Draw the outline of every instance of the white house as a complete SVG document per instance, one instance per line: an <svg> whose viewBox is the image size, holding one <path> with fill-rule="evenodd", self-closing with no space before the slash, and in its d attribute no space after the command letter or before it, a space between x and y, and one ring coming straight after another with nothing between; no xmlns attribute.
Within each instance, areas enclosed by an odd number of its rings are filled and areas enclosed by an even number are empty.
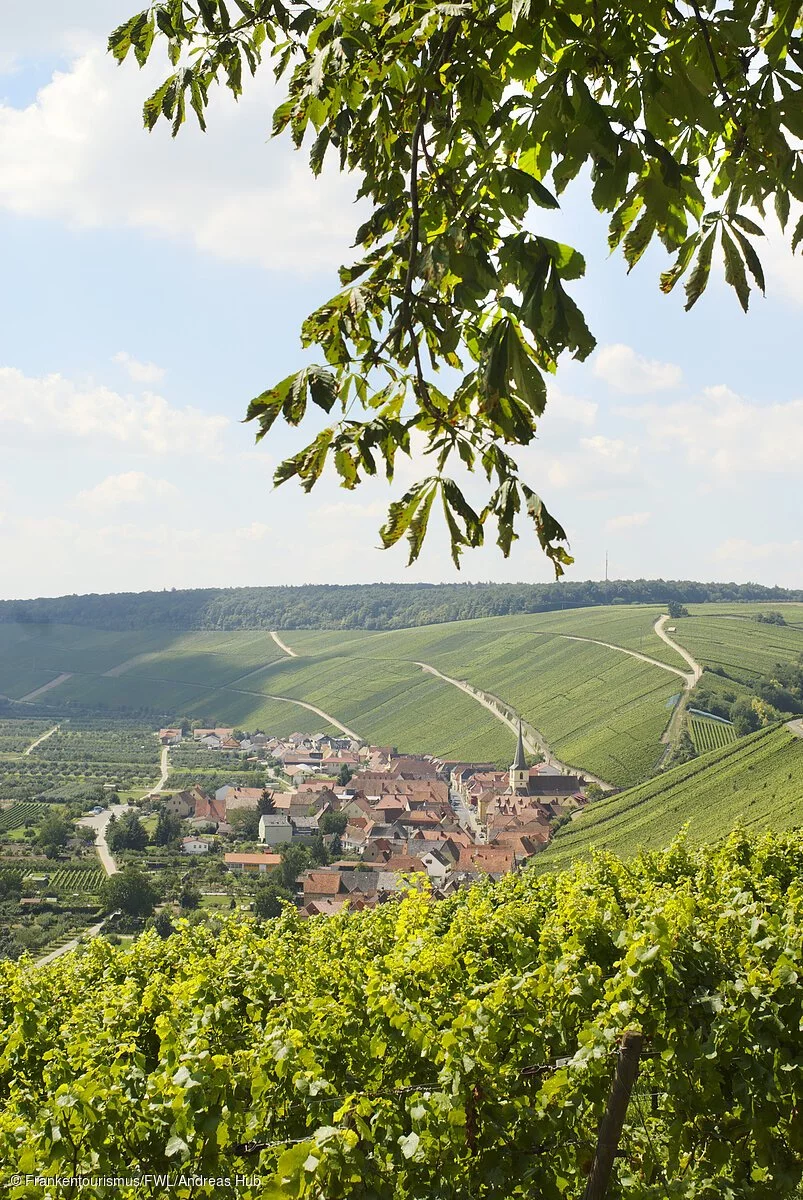
<svg viewBox="0 0 803 1200"><path fill-rule="evenodd" d="M182 852L186 854L199 854L208 853L211 847L208 839L196 836L189 836L182 839Z"/></svg>
<svg viewBox="0 0 803 1200"><path fill-rule="evenodd" d="M269 845L276 845L283 843L290 842L292 838L292 827L289 817L283 813L261 814L259 824L259 841Z"/></svg>
<svg viewBox="0 0 803 1200"><path fill-rule="evenodd" d="M446 855L438 850L432 850L418 856L429 878L438 885L443 884L451 872L451 864L446 859Z"/></svg>

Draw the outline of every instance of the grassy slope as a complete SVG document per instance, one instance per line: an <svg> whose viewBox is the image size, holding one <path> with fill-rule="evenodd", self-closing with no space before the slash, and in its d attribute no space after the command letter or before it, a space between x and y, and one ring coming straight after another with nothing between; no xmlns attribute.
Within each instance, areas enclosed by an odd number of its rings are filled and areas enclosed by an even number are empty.
<svg viewBox="0 0 803 1200"><path fill-rule="evenodd" d="M668 702L682 687L680 676L593 643L570 640L543 626L559 627L565 632L637 646L642 639L647 653L653 654L652 638L677 662L677 656L651 633L658 609L641 608L637 611L608 610L609 623L601 622L598 611L538 615L534 617L496 618L348 637L338 633L288 633L289 644L300 652L342 656L353 662L363 659L398 664L401 659L426 662L454 678L465 680L509 703L543 733L558 757L624 786L646 776L654 767L661 753L660 736L669 718Z"/></svg>
<svg viewBox="0 0 803 1200"><path fill-rule="evenodd" d="M509 731L474 700L416 667L417 659L501 697L544 733L560 757L623 786L651 771L660 753L659 738L668 717L667 701L681 689L679 676L604 647L558 635L563 633L621 644L683 668L681 660L652 633L658 607L641 607L594 609L467 621L386 633L294 632L285 639L306 658L286 660L266 632L168 634L116 633L53 626L33 631L8 629L9 653L3 655L8 674L46 663L41 683L69 670L74 676L49 693L51 702L67 700L113 708L149 707L286 732L325 727L317 715L247 693L280 695L313 703L370 740L455 757L507 761L513 742ZM159 654L113 678L102 674L141 653Z"/></svg>
<svg viewBox="0 0 803 1200"><path fill-rule="evenodd" d="M732 606L728 615L723 606L690 606L692 617L676 621L675 639L705 666L720 667L735 678L747 681L762 673L769 672L778 661L796 661L803 653L803 605L777 606L789 623L786 627L759 623L744 613L770 611L766 605L740 608L736 616ZM720 612L711 611L716 607Z"/></svg>
<svg viewBox="0 0 803 1200"><path fill-rule="evenodd" d="M691 841L698 844L726 835L738 821L753 829L785 830L803 824L803 739L794 737L784 726L763 730L722 749L713 751L626 792L594 803L583 815L560 830L548 851L538 857L538 867L563 867L595 847L627 855L635 853L638 848L664 848L688 821Z"/></svg>

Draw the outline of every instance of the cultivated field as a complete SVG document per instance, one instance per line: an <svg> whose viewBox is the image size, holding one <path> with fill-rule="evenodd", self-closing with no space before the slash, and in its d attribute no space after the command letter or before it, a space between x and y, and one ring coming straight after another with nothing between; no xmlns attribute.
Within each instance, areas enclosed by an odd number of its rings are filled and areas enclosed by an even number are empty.
<svg viewBox="0 0 803 1200"><path fill-rule="evenodd" d="M696 844L712 841L730 832L738 822L753 831L768 829L780 832L803 824L803 741L783 726L765 729L698 758L617 796L594 802L581 816L559 830L549 849L534 860L537 869L565 866L595 847L627 855L634 854L640 846L649 849L665 847L688 822L690 840Z"/></svg>
<svg viewBox="0 0 803 1200"><path fill-rule="evenodd" d="M772 606L763 605L750 610L739 610L739 616L732 613L712 614L708 606L690 606L691 617L677 620L674 637L704 666L721 668L737 680L748 681L771 670L779 662L797 662L803 654L803 624L800 620L803 605L777 605L789 623L786 627L760 623L754 618L757 613L770 611Z"/></svg>
<svg viewBox="0 0 803 1200"><path fill-rule="evenodd" d="M579 641L539 628L545 616L559 619L566 630L571 613L472 621L350 637L337 633L287 633L284 640L299 653L315 653L303 670L315 672L317 664L331 656L348 675L346 664L373 663L372 672L385 678L404 660L428 663L452 678L463 680L504 701L543 734L557 758L623 786L645 777L655 766L662 751L660 738L670 716L671 698L680 692L684 682L678 674L591 641ZM633 641L637 627L633 614L607 610L613 623L619 622L623 641ZM657 610L640 609L635 615L650 635ZM509 752L510 734L502 727L503 752ZM595 634L615 636L611 625ZM576 629L588 629L584 612ZM496 760L500 754L491 750L485 756ZM292 664L284 663L280 670L293 670ZM463 751L456 749L448 757L459 757Z"/></svg>
<svg viewBox="0 0 803 1200"><path fill-rule="evenodd" d="M471 697L420 668L422 662L504 701L544 735L556 757L623 787L651 772L663 751L659 739L669 717L672 700L681 691L686 663L652 631L661 610L658 606L623 606L456 622L385 633L293 631L282 636L300 657L288 659L265 630L224 633L115 633L63 626L0 628L8 694L19 694L35 668L37 685L70 675L37 699L55 712L65 705L118 712L191 717L276 733L336 731L338 722L373 742L397 745L401 750L438 753L448 757L508 762L512 747L512 732ZM13 691L13 671L29 673ZM640 661L640 653L658 662Z"/></svg>
<svg viewBox="0 0 803 1200"><path fill-rule="evenodd" d="M737 737L734 727L730 724L723 722L699 717L691 714L688 719L689 732L696 749L701 753L724 747L735 741Z"/></svg>
<svg viewBox="0 0 803 1200"><path fill-rule="evenodd" d="M484 618L386 632L284 631L283 638L299 657L288 658L265 630L221 633L111 632L65 626L0 626L0 689L12 695L69 675L36 700L53 711L105 710L150 719L188 717L278 733L335 731L340 724L371 741L454 758L508 760L512 742L510 731L471 697L421 669L420 662L503 701L543 735L556 757L621 787L649 777L663 753L660 739L689 667L653 630L660 606L639 605ZM803 605L782 606L788 626L762 625L755 618L767 605L692 606L693 616L675 621L675 636L699 660L744 680L803 653ZM691 725L700 749L722 744L727 734ZM33 758L52 761L64 743L55 735Z"/></svg>

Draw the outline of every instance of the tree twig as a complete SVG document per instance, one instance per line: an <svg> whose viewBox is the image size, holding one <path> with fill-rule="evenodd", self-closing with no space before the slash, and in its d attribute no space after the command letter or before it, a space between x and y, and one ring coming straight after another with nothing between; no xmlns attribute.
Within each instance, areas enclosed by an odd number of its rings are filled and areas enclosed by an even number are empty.
<svg viewBox="0 0 803 1200"><path fill-rule="evenodd" d="M744 136L744 127L736 112L734 102L721 74L711 39L708 25L699 8L698 0L688 0L693 11L698 25L700 29L713 72L718 91L729 114L740 133Z"/></svg>

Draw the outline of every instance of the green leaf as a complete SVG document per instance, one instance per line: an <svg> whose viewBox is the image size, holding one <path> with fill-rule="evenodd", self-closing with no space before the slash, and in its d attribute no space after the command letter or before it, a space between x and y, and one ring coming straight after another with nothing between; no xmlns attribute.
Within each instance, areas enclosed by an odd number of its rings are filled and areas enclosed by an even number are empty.
<svg viewBox="0 0 803 1200"><path fill-rule="evenodd" d="M389 507L387 521L380 531L380 537L385 548L392 546L404 535L409 533L411 524L419 509L423 507L423 511L412 534L410 562L414 561L420 551L427 526L430 512L438 484L437 478L430 477L416 484L398 501L392 503Z"/></svg>
<svg viewBox="0 0 803 1200"><path fill-rule="evenodd" d="M558 209L560 206L559 202L543 184L529 172L511 166L508 170L508 175L514 185L518 183L538 206L549 209Z"/></svg>
<svg viewBox="0 0 803 1200"><path fill-rule="evenodd" d="M798 246L803 240L803 216L801 216L796 226L791 242L791 248L793 253L795 252Z"/></svg>
<svg viewBox="0 0 803 1200"><path fill-rule="evenodd" d="M744 267L744 263L735 242L724 226L721 231L723 248L725 260L725 279L735 290L742 308L745 312L748 310L750 290Z"/></svg>
<svg viewBox="0 0 803 1200"><path fill-rule="evenodd" d="M186 1142L180 1137L173 1135L168 1141L165 1148L165 1156L172 1157L188 1153L189 1148Z"/></svg>
<svg viewBox="0 0 803 1200"><path fill-rule="evenodd" d="M685 290L687 299L684 307L686 311L690 310L705 290L710 272L716 227L712 227L701 243L694 268L687 282Z"/></svg>
<svg viewBox="0 0 803 1200"><path fill-rule="evenodd" d="M731 230L740 245L746 263L757 285L764 294L766 290L763 269L757 253L749 239L738 229L732 226Z"/></svg>

